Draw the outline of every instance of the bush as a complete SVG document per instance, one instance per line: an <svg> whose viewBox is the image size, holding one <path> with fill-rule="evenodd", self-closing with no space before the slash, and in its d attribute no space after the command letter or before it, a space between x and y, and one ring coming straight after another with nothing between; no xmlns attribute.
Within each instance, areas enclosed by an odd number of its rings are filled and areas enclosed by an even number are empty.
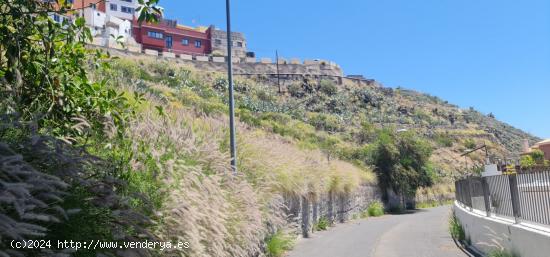
<svg viewBox="0 0 550 257"><path fill-rule="evenodd" d="M289 88L287 89L290 95L294 97L301 98L305 96L305 93L301 85L297 83L294 83L287 87Z"/></svg>
<svg viewBox="0 0 550 257"><path fill-rule="evenodd" d="M317 231L327 230L327 229L329 226L329 222L327 218L325 217L321 217L318 222L314 224L313 228Z"/></svg>
<svg viewBox="0 0 550 257"><path fill-rule="evenodd" d="M321 130L332 132L336 132L340 130L341 130L340 122L336 116L327 114L319 113L309 113L308 116L308 123L315 127L316 129Z"/></svg>
<svg viewBox="0 0 550 257"><path fill-rule="evenodd" d="M378 201L377 201L370 203L367 209L368 215L372 217L376 217L384 215L384 207L382 203Z"/></svg>
<svg viewBox="0 0 550 257"><path fill-rule="evenodd" d="M435 135L435 140L439 146L444 147L452 147L453 145L453 139L447 134L439 133Z"/></svg>
<svg viewBox="0 0 550 257"><path fill-rule="evenodd" d="M266 242L266 250L267 256L272 257L282 257L286 251L291 250L294 245L294 240L291 236L284 233L280 231L277 232L270 237L269 237Z"/></svg>
<svg viewBox="0 0 550 257"><path fill-rule="evenodd" d="M472 149L476 148L477 145L476 144L475 140L474 140L470 138L469 138L464 141L464 146L468 149Z"/></svg>
<svg viewBox="0 0 550 257"><path fill-rule="evenodd" d="M333 81L329 80L321 80L319 90L325 94L330 96L336 94L337 92L337 88Z"/></svg>
<svg viewBox="0 0 550 257"><path fill-rule="evenodd" d="M520 162L520 166L525 169L531 168L535 166L536 164L536 163L531 155L525 155L521 157Z"/></svg>
<svg viewBox="0 0 550 257"><path fill-rule="evenodd" d="M532 158L535 163L538 164L543 164L544 162L544 157L545 159L544 153L543 151L536 149L529 154Z"/></svg>

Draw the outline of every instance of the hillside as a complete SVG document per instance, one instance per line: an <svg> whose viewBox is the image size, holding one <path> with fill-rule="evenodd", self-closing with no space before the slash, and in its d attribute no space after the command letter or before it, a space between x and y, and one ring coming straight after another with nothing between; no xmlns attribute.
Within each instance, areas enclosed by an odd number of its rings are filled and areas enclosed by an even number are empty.
<svg viewBox="0 0 550 257"><path fill-rule="evenodd" d="M349 83L338 85L337 81L304 79L290 82L280 94L273 82L260 76L256 79L235 79L239 173L234 177L229 166L227 116L227 81L222 73L202 71L181 63L154 58L121 56L114 60L100 53L84 59L84 48L67 47L82 53L77 65L61 63L58 69L37 73L31 64L22 75L26 83L5 82L21 86L39 84L46 77L55 77L45 90L34 91L23 88L24 97L16 98L9 94L0 105L6 114L0 132L0 159L3 168L0 174L8 186L2 195L6 201L1 210L7 218L0 220L0 226L11 228L1 232L0 255L9 251L7 238L86 241L95 240L129 242L148 240L157 241L187 242L191 247L183 249L81 249L74 256L95 256L100 253L121 256L281 256L299 233L306 236L316 230L322 230L335 223L370 215L372 206L380 216L385 192L379 187L388 182L388 176L379 169L386 163L375 155L387 150L399 158L397 177L389 179L409 191L400 191L400 197L430 203L442 203L454 197L452 178L464 168L458 156L465 149L484 142L491 146L491 152L505 155L515 151L526 134L471 110L461 110L438 99L408 90L384 88L375 84L368 86ZM57 256L67 249L22 249L17 252L22 255ZM34 99L40 99L40 105L34 105Z"/></svg>
<svg viewBox="0 0 550 257"><path fill-rule="evenodd" d="M354 160L363 147L374 139L376 129L389 128L400 131L409 130L421 135L431 142L434 149L432 160L442 177L463 172L467 162L460 156L465 150L487 143L490 155L500 159L516 157L520 151L524 138L534 143L540 139L489 116L481 113L472 108L462 109L441 99L412 90L400 88L394 89L383 86L377 83L359 85L346 80L339 86L338 80L302 78L284 82L282 95L277 92L278 87L273 80L259 75L252 79L244 79L236 76L236 102L240 120L250 125L270 131L298 141L303 145L314 144L313 148L323 148L321 140L328 139L336 147L332 149L333 154L343 159ZM157 65L167 70L167 78L156 77L173 86L185 88L186 80L195 79L210 84L216 95L216 100L226 105L224 73L214 72L203 65L189 65L174 61L158 59ZM122 55L122 59L138 60L142 65L156 59ZM468 160L468 165L480 161L484 158L481 153L474 153ZM192 92L200 89L188 87ZM153 72L152 76L163 76Z"/></svg>

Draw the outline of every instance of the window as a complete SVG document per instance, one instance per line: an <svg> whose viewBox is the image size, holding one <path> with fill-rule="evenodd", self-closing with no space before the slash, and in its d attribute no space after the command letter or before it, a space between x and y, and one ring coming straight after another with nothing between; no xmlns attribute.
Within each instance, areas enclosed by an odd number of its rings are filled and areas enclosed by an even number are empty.
<svg viewBox="0 0 550 257"><path fill-rule="evenodd" d="M243 43L241 42L237 42L237 47L243 47Z"/></svg>
<svg viewBox="0 0 550 257"><path fill-rule="evenodd" d="M113 11L117 11L117 5L115 4L110 4L110 10Z"/></svg>
<svg viewBox="0 0 550 257"><path fill-rule="evenodd" d="M185 39L182 39L181 44L184 45L189 45L189 40L187 38L183 38Z"/></svg>
<svg viewBox="0 0 550 257"><path fill-rule="evenodd" d="M168 49L172 49L173 45L172 36L166 36L166 46Z"/></svg>
<svg viewBox="0 0 550 257"><path fill-rule="evenodd" d="M195 43L195 47L197 48L201 48L202 44L203 43L199 40L196 40Z"/></svg>
<svg viewBox="0 0 550 257"><path fill-rule="evenodd" d="M54 14L53 17L54 21L59 22L61 21L60 16L56 14Z"/></svg>
<svg viewBox="0 0 550 257"><path fill-rule="evenodd" d="M222 44L222 40L218 39L215 39L215 44L220 45Z"/></svg>
<svg viewBox="0 0 550 257"><path fill-rule="evenodd" d="M159 32L152 31L148 31L148 36L152 38L159 39L163 39L163 34Z"/></svg>
<svg viewBox="0 0 550 257"><path fill-rule="evenodd" d="M134 13L134 9L130 7L122 6L121 7L121 12L126 13L132 14Z"/></svg>
<svg viewBox="0 0 550 257"><path fill-rule="evenodd" d="M131 0L121 0L123 1L131 3L133 1Z"/></svg>

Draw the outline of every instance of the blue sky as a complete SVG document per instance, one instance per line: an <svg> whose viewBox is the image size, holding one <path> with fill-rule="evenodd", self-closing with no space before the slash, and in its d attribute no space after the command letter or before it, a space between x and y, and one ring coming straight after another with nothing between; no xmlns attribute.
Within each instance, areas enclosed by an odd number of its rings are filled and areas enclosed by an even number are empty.
<svg viewBox="0 0 550 257"><path fill-rule="evenodd" d="M250 50L255 51L258 57L274 57L277 48L281 57L316 58L332 60L340 64L346 74L362 74L391 87L401 86L438 96L464 108L472 106L484 113L493 112L497 118L540 137L550 137L550 34L550 0L525 0L519 1L501 0L368 0L312 1L308 0L232 0L232 24L234 30L245 33ZM225 0L186 1L182 0L160 0L167 16L187 25L214 25L225 29Z"/></svg>

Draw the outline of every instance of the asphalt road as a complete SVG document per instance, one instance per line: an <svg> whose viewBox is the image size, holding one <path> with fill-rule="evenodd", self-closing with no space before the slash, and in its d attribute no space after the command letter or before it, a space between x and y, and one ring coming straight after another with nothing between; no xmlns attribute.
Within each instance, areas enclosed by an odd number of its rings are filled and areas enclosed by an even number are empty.
<svg viewBox="0 0 550 257"><path fill-rule="evenodd" d="M466 256L454 243L448 232L448 220L450 213L451 206L444 206L435 208L418 210L412 213L396 215L387 215L380 217L352 221L345 224L340 224L326 231L314 233L311 238L300 240L287 257L403 257L407 256L416 257L445 257Z"/></svg>

